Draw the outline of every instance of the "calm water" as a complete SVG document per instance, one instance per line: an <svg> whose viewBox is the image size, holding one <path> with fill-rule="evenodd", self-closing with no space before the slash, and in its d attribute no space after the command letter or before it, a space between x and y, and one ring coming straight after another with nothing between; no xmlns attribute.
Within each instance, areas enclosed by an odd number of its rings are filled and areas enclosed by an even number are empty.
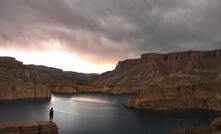
<svg viewBox="0 0 221 134"><path fill-rule="evenodd" d="M46 102L8 102L0 103L0 121L23 121L44 120L48 120L48 114L50 107L54 107L55 111L55 116L54 121L58 124L60 133L63 134L121 134L125 133L130 134L169 134L173 128L196 127L208 125L211 120L216 116L221 115L220 113L216 113L207 111L192 111L186 112L182 111L176 112L158 112L128 109L121 106L121 102L131 96L125 95L116 95L94 94L80 94L76 95L54 95L50 101Z"/></svg>

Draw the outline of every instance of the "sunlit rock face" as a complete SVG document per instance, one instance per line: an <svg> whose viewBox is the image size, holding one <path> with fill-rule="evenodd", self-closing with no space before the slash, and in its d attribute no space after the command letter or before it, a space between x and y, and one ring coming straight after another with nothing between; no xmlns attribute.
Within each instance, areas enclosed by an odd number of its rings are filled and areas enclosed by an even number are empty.
<svg viewBox="0 0 221 134"><path fill-rule="evenodd" d="M0 100L4 100L25 99L51 98L51 92L50 85L57 83L61 84L64 83L85 84L92 81L92 80L96 79L97 75L95 74L84 74L72 72L65 72L59 69L51 68L42 66L28 65L23 65L23 63L16 60L16 59L9 57L0 57Z"/></svg>
<svg viewBox="0 0 221 134"><path fill-rule="evenodd" d="M126 106L131 107L151 109L166 109L164 110L173 109L206 109L221 110L221 95L220 91L221 75L221 50L215 50L213 51L195 51L177 52L166 54L158 54L154 53L144 54L138 59L131 59L119 62L114 71L107 72L102 74L99 80L94 83L99 84L103 84L119 86L123 86L132 87L127 90L134 90L138 95L134 98L129 100L125 104Z"/></svg>

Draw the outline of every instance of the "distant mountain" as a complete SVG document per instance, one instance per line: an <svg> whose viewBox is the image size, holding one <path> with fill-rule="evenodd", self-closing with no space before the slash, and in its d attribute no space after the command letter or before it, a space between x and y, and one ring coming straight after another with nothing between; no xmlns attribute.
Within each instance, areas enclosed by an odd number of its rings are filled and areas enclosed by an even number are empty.
<svg viewBox="0 0 221 134"><path fill-rule="evenodd" d="M42 66L30 65L24 65L22 62L18 61L14 58L10 57L0 57L0 100L24 99L43 98L50 98L51 96L51 90L48 88L52 85L57 84L87 84L92 82L98 78L98 74L86 74L74 72L69 72L63 71L59 69Z"/></svg>

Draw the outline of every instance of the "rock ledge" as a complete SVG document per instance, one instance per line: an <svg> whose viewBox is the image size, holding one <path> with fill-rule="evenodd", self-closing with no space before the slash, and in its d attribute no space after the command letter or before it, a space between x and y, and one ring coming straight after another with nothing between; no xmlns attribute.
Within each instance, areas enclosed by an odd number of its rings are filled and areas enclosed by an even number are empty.
<svg viewBox="0 0 221 134"><path fill-rule="evenodd" d="M59 134L57 125L55 123L46 121L35 121L37 122L25 123L0 123L0 134Z"/></svg>

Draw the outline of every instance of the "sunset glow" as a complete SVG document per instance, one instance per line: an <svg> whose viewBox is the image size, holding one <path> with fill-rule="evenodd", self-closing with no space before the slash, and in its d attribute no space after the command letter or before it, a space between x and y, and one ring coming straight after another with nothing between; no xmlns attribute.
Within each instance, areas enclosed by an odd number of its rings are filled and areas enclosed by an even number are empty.
<svg viewBox="0 0 221 134"><path fill-rule="evenodd" d="M10 50L0 49L0 56L9 56L14 57L18 60L23 62L25 64L29 64L44 65L46 66L59 68L64 70L65 71L74 71L88 73L101 73L108 70L112 70L114 67L114 65L110 64L97 64L86 60L81 58L74 54L63 51L55 50L40 52L41 51L31 52L25 52L13 50Z"/></svg>

